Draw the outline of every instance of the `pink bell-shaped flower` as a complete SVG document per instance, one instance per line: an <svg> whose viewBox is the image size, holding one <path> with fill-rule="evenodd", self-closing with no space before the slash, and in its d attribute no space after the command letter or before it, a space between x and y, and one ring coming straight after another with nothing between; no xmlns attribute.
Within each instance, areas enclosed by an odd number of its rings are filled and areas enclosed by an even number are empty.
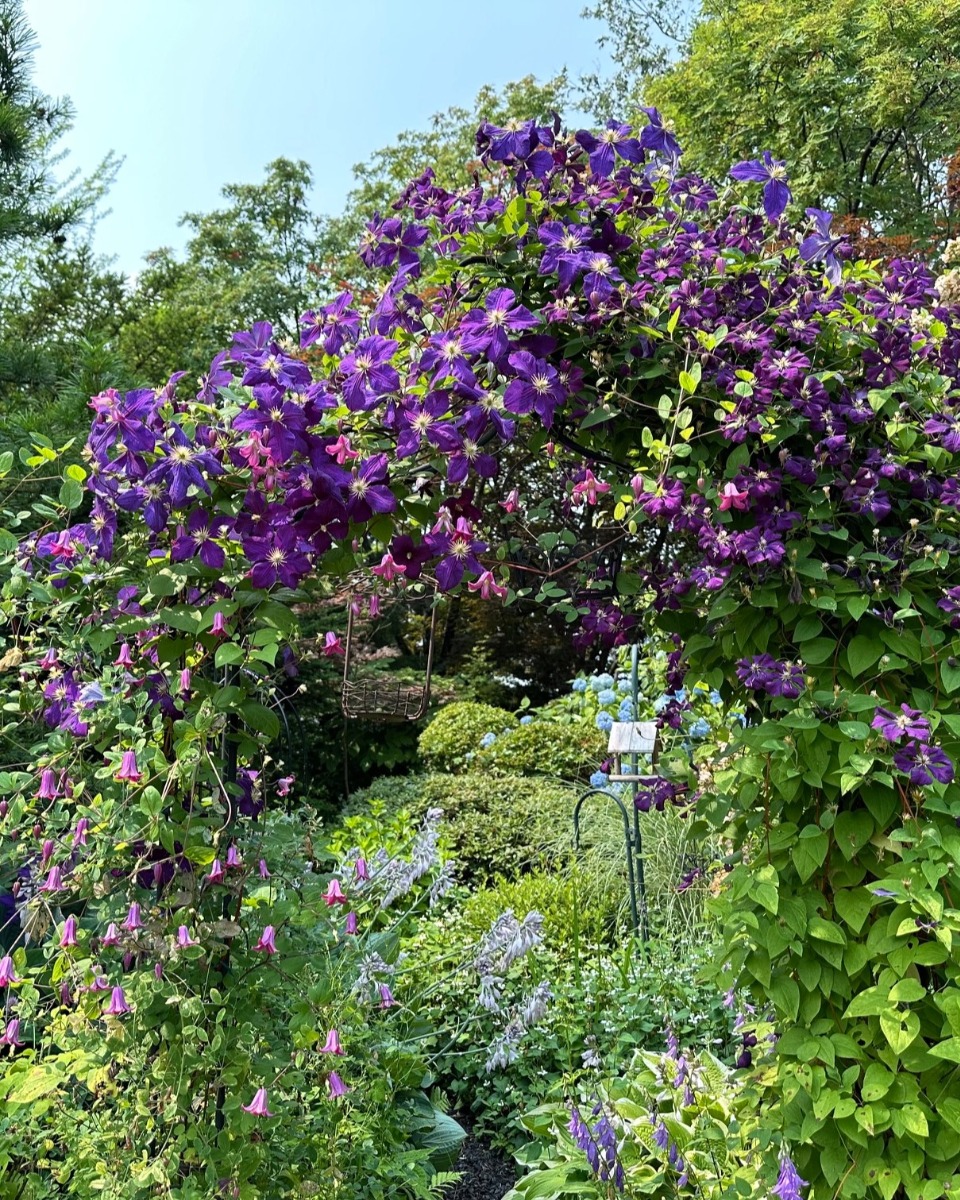
<svg viewBox="0 0 960 1200"><path fill-rule="evenodd" d="M102 946L112 946L120 944L121 938L117 925L113 922L108 924L106 932L101 941Z"/></svg>
<svg viewBox="0 0 960 1200"><path fill-rule="evenodd" d="M112 988L110 1000L103 1011L103 1015L108 1016L118 1016L129 1013L131 1010L127 1002L122 986L115 986Z"/></svg>
<svg viewBox="0 0 960 1200"><path fill-rule="evenodd" d="M73 947L77 945L77 921L75 916L71 915L65 921L59 944L61 948Z"/></svg>
<svg viewBox="0 0 960 1200"><path fill-rule="evenodd" d="M335 1028L329 1030L325 1044L321 1047L320 1052L341 1056L345 1053L339 1038L338 1032Z"/></svg>
<svg viewBox="0 0 960 1200"><path fill-rule="evenodd" d="M258 941L254 948L255 951L264 952L269 955L273 955L277 954L277 949L275 943L275 931L273 925L266 925Z"/></svg>
<svg viewBox="0 0 960 1200"><path fill-rule="evenodd" d="M274 1115L268 1108L267 1090L262 1087L257 1089L253 1098L250 1104L242 1106L243 1110L255 1116L262 1117L271 1117Z"/></svg>
<svg viewBox="0 0 960 1200"><path fill-rule="evenodd" d="M143 777L138 765L135 751L131 749L123 752L120 766L113 778L119 782L139 782Z"/></svg>
<svg viewBox="0 0 960 1200"><path fill-rule="evenodd" d="M339 1075L336 1071L330 1071L328 1078L328 1087L331 1098L338 1098L346 1095L351 1089L346 1086Z"/></svg>
<svg viewBox="0 0 960 1200"><path fill-rule="evenodd" d="M332 878L324 895L325 903L329 906L339 903L348 903L347 897L343 892L337 879Z"/></svg>
<svg viewBox="0 0 960 1200"><path fill-rule="evenodd" d="M12 958L10 955L4 955L0 960L0 987L4 987L21 982L20 978L16 976Z"/></svg>

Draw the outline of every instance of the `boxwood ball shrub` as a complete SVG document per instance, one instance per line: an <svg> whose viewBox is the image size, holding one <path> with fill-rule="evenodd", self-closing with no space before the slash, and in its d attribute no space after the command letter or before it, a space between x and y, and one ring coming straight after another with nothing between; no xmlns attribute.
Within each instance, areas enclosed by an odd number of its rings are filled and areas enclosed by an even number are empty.
<svg viewBox="0 0 960 1200"><path fill-rule="evenodd" d="M464 588L492 605L529 597L568 621L576 646L597 653L655 632L670 639L662 726L682 726L688 677L745 714L718 770L705 780L677 754L664 781L639 797L648 814L674 803L732 845L724 964L778 1027L770 1102L761 1113L760 1187L827 1200L933 1200L951 1189L960 1163L960 1109L951 1094L960 1054L959 910L960 720L960 318L924 264L900 259L883 268L853 260L826 211L792 212L788 165L764 152L711 182L686 171L671 127L649 108L643 125L566 132L557 124L480 128L477 186L450 194L427 171L367 227L361 255L383 284L370 304L346 293L304 318L301 350L281 347L266 324L238 333L196 386L177 374L154 389L99 394L83 466L72 464L31 537L2 536L4 648L17 662L4 709L22 724L26 766L0 776L0 853L4 898L2 1097L21 1108L69 1095L78 1114L97 1097L99 1125L71 1122L69 1140L16 1152L77 1194L76 1153L99 1179L148 1171L188 1196L247 1186L287 1154L303 1091L269 1023L249 1025L228 997L249 971L277 972L263 936L274 902L260 900L261 814L282 789L274 672L294 629L290 606L308 575L327 575L370 611L400 588L424 596ZM233 1071L199 1037L183 1070L165 1071L180 1033L170 1013L212 1039L218 1012L225 1012ZM198 929L214 968L181 982L171 948L180 928ZM545 464L551 486L488 487L505 460ZM138 1046L140 1091L112 1084ZM57 452L39 442L25 464L48 469ZM294 878L309 852L295 843L284 858ZM113 1130L109 1155L93 1148L101 1130Z"/></svg>
<svg viewBox="0 0 960 1200"><path fill-rule="evenodd" d="M433 717L420 735L418 742L419 753L428 770L459 772L469 769L473 759L490 735L497 736L514 727L518 719L511 713L495 706L469 701L461 701L446 705Z"/></svg>

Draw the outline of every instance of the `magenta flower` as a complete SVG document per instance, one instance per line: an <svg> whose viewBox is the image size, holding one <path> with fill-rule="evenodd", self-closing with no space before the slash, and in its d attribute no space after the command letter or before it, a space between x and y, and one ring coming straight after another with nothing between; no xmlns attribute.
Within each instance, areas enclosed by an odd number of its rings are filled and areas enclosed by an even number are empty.
<svg viewBox="0 0 960 1200"><path fill-rule="evenodd" d="M140 905L134 901L129 907L128 914L121 928L131 932L143 928L143 923L141 919Z"/></svg>
<svg viewBox="0 0 960 1200"><path fill-rule="evenodd" d="M335 1028L329 1030L325 1044L321 1048L320 1052L332 1054L341 1057L344 1053L339 1037L338 1032Z"/></svg>
<svg viewBox="0 0 960 1200"><path fill-rule="evenodd" d="M241 857L235 844L231 843L227 852L225 863L226 869L240 869L243 865Z"/></svg>
<svg viewBox="0 0 960 1200"><path fill-rule="evenodd" d="M379 1008L384 1009L388 1009L394 1006L398 1003L393 995L389 985L382 983L379 984L380 1002Z"/></svg>
<svg viewBox="0 0 960 1200"><path fill-rule="evenodd" d="M345 921L345 933L348 935L356 935L358 928L358 921L357 914L352 911L347 914Z"/></svg>
<svg viewBox="0 0 960 1200"><path fill-rule="evenodd" d="M348 903L347 896L343 893L339 882L336 878L332 878L324 895L325 903L329 906L340 903Z"/></svg>
<svg viewBox="0 0 960 1200"><path fill-rule="evenodd" d="M749 505L749 494L746 490L740 491L734 482L727 482L720 493L719 511L727 511L731 509L746 510Z"/></svg>
<svg viewBox="0 0 960 1200"><path fill-rule="evenodd" d="M85 817L81 817L77 822L73 837L72 845L74 849L82 845L87 846L87 837L89 826L89 819Z"/></svg>
<svg viewBox="0 0 960 1200"><path fill-rule="evenodd" d="M54 893L63 890L63 885L61 873L61 869L58 865L50 868L46 879L39 889L42 892Z"/></svg>
<svg viewBox="0 0 960 1200"><path fill-rule="evenodd" d="M118 656L113 662L113 666L134 667L134 663L128 643L124 642L121 646Z"/></svg>
<svg viewBox="0 0 960 1200"><path fill-rule="evenodd" d="M355 877L359 881L368 881L370 878L368 867L365 859L361 857L357 859L354 868Z"/></svg>
<svg viewBox="0 0 960 1200"><path fill-rule="evenodd" d="M190 668L186 668L181 671L180 678L180 691L185 696L189 695L191 689L192 679L192 674Z"/></svg>
<svg viewBox="0 0 960 1200"><path fill-rule="evenodd" d="M206 878L210 883L222 883L225 877L223 867L219 859L214 858L210 870Z"/></svg>
<svg viewBox="0 0 960 1200"><path fill-rule="evenodd" d="M52 670L58 665L59 661L58 653L56 648L48 648L38 664L41 669L46 670Z"/></svg>
<svg viewBox="0 0 960 1200"><path fill-rule="evenodd" d="M61 948L65 948L72 947L77 945L77 921L75 916L71 915L65 921L59 944Z"/></svg>
<svg viewBox="0 0 960 1200"><path fill-rule="evenodd" d="M12 1018L7 1024L4 1032L0 1039L0 1046L10 1046L15 1048L24 1044L20 1039L20 1022L19 1018Z"/></svg>
<svg viewBox="0 0 960 1200"><path fill-rule="evenodd" d="M331 1071L328 1077L328 1087L331 1098L338 1098L346 1095L351 1090L343 1082L337 1071Z"/></svg>
<svg viewBox="0 0 960 1200"><path fill-rule="evenodd" d="M109 1002L103 1011L103 1015L115 1016L119 1016L130 1012L131 1010L127 1002L122 986L113 986L111 993L111 997Z"/></svg>
<svg viewBox="0 0 960 1200"><path fill-rule="evenodd" d="M258 1117L273 1117L273 1113L269 1111L268 1105L267 1090L262 1087L257 1089L253 1098L250 1104L242 1106L243 1111Z"/></svg>
<svg viewBox="0 0 960 1200"><path fill-rule="evenodd" d="M396 563L392 554L387 551L382 557L381 562L378 566L371 568L372 573L382 578L384 582L391 583L396 577L401 576L405 573L406 569L404 565Z"/></svg>
<svg viewBox="0 0 960 1200"><path fill-rule="evenodd" d="M288 796L295 781L295 775L290 775L279 778L277 785L277 796L284 797Z"/></svg>
<svg viewBox="0 0 960 1200"><path fill-rule="evenodd" d="M325 656L330 657L342 655L345 653L342 641L335 632L329 631L325 634L322 652Z"/></svg>
<svg viewBox="0 0 960 1200"><path fill-rule="evenodd" d="M104 946L112 946L120 944L121 938L117 925L111 921L108 926L101 943Z"/></svg>
<svg viewBox="0 0 960 1200"><path fill-rule="evenodd" d="M123 752L120 766L113 778L119 782L139 782L143 776L139 769L135 751L131 749Z"/></svg>
<svg viewBox="0 0 960 1200"><path fill-rule="evenodd" d="M266 879L272 878L265 859L261 858L259 861L259 873L261 878Z"/></svg>
<svg viewBox="0 0 960 1200"><path fill-rule="evenodd" d="M4 987L21 982L20 978L16 976L11 955L4 955L0 960L0 987Z"/></svg>
<svg viewBox="0 0 960 1200"><path fill-rule="evenodd" d="M481 599L488 600L493 598L504 599L508 594L508 588L498 584L491 570L484 570L477 579L468 583L468 591L480 594Z"/></svg>
<svg viewBox="0 0 960 1200"><path fill-rule="evenodd" d="M176 941L178 946L182 948L190 947L199 944L190 934L189 928L185 925L181 925L178 930Z"/></svg>
<svg viewBox="0 0 960 1200"><path fill-rule="evenodd" d="M44 768L41 773L41 778L39 788L37 794L37 799L48 800L56 800L61 794L59 784L59 779L58 774L53 768Z"/></svg>
<svg viewBox="0 0 960 1200"><path fill-rule="evenodd" d="M258 941L254 948L255 951L264 952L269 955L274 955L278 952L275 943L275 931L273 925L266 925Z"/></svg>
<svg viewBox="0 0 960 1200"><path fill-rule="evenodd" d="M221 611L217 610L212 617L211 632L215 637L224 637L228 636L228 632L226 628L224 615Z"/></svg>

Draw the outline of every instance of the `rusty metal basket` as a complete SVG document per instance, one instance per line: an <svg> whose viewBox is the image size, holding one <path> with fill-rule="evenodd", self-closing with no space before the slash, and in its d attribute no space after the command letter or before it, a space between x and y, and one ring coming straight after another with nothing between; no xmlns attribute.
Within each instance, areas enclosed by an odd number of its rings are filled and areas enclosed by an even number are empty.
<svg viewBox="0 0 960 1200"><path fill-rule="evenodd" d="M438 606L433 605L427 638L426 661L423 681L417 685L381 676L373 677L352 677L354 607L349 606L341 699L342 712L349 718L380 723L399 723L418 720L425 715L429 701Z"/></svg>

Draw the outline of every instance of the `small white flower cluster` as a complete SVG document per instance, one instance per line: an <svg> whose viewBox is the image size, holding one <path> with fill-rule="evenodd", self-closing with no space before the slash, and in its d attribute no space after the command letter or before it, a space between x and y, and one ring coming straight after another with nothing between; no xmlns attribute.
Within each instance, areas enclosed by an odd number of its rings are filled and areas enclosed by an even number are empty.
<svg viewBox="0 0 960 1200"><path fill-rule="evenodd" d="M352 990L355 995L362 997L369 994L373 989L377 988L380 982L379 976L392 975L395 970L394 966L387 963L377 952L364 956L360 963L357 976Z"/></svg>
<svg viewBox="0 0 960 1200"><path fill-rule="evenodd" d="M499 916L481 943L473 964L480 977L479 1005L488 1012L500 1013L505 974L511 965L542 942L543 917L535 911L529 912L520 922L509 908ZM488 1050L486 1069L488 1073L506 1066L518 1057L518 1046L527 1030L541 1020L546 1013L552 993L549 983L541 982L510 1011L505 1027L493 1040Z"/></svg>

